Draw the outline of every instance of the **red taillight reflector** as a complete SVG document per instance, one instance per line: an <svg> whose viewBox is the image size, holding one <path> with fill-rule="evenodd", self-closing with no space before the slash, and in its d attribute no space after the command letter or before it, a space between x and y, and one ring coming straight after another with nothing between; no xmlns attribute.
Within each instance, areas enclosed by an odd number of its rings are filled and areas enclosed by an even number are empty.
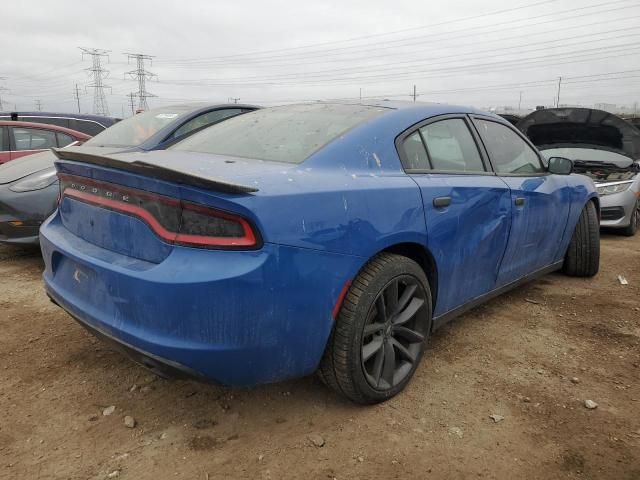
<svg viewBox="0 0 640 480"><path fill-rule="evenodd" d="M333 308L332 315L333 318L336 319L339 313L342 306L344 300L353 281L348 280L344 285Z"/></svg>
<svg viewBox="0 0 640 480"><path fill-rule="evenodd" d="M189 246L209 248L259 248L259 238L249 221L238 215L210 207L144 191L79 177L62 175L60 179L60 198L69 197L99 207L136 217L145 222L160 238L169 243Z"/></svg>

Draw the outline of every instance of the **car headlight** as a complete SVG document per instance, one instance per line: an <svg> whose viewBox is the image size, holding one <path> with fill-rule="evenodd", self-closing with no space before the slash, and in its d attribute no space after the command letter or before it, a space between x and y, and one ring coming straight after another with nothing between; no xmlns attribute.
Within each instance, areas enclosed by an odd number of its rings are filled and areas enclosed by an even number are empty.
<svg viewBox="0 0 640 480"><path fill-rule="evenodd" d="M597 187L598 194L601 196L613 194L622 192L627 190L631 185L633 181L627 182L614 184L610 185L600 186Z"/></svg>
<svg viewBox="0 0 640 480"><path fill-rule="evenodd" d="M37 190L45 188L54 183L57 179L56 171L54 167L36 172L25 177L8 188L15 192L24 192Z"/></svg>

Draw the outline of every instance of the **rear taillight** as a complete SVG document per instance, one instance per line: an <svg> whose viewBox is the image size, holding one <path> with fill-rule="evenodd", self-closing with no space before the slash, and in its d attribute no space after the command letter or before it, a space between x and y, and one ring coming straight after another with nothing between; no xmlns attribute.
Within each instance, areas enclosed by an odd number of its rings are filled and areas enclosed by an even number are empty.
<svg viewBox="0 0 640 480"><path fill-rule="evenodd" d="M168 243L205 248L253 249L259 247L259 238L249 221L238 215L206 206L184 201L145 191L80 177L60 175L60 200L69 197L99 207L136 217L143 221L161 238Z"/></svg>

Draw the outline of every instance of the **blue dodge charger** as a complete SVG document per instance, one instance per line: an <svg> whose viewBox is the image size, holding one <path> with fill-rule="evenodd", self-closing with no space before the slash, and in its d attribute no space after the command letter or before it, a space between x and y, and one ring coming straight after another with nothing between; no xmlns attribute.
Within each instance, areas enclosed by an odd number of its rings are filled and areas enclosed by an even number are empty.
<svg viewBox="0 0 640 480"><path fill-rule="evenodd" d="M44 278L47 294L87 329L124 350L134 359L162 376L188 376L229 385L252 385L303 376L316 371L327 385L358 404L384 401L401 391L413 376L432 332L467 309L539 275L561 269L569 275L594 276L599 266L599 200L591 179L571 174L572 161L557 157L545 163L536 148L504 119L469 108L443 105L384 102L380 104L317 103L284 106L254 111L212 126L163 151L100 155L73 148L56 151L60 192L59 209L41 227L41 244L46 265Z"/></svg>

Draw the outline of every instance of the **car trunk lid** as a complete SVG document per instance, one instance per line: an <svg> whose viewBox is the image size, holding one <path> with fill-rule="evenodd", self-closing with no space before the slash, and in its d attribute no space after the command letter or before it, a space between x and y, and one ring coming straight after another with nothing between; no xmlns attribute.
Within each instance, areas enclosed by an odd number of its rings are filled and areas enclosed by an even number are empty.
<svg viewBox="0 0 640 480"><path fill-rule="evenodd" d="M66 149L56 151L56 165L61 182L60 219L68 231L94 245L145 261L158 263L168 256L176 245L204 248L247 249L258 248L261 240L250 211L242 205L241 199L257 193L259 189L248 180L260 177L261 173L284 167L272 162L257 162L202 154L157 152L114 155L97 155Z"/></svg>

